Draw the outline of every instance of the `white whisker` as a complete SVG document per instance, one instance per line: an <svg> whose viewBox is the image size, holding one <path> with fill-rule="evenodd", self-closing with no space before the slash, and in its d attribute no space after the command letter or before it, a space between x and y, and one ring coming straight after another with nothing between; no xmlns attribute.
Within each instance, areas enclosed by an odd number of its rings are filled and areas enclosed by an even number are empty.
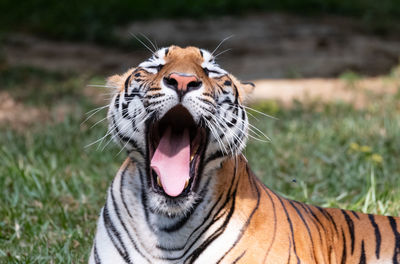
<svg viewBox="0 0 400 264"><path fill-rule="evenodd" d="M138 41L152 53L152 55L155 55L155 51L154 51L150 48L141 40L134 34L132 33L129 34L132 36Z"/></svg>
<svg viewBox="0 0 400 264"><path fill-rule="evenodd" d="M86 86L91 87L95 87L108 88L117 89L121 87L113 86L101 85L93 84L89 84Z"/></svg>
<svg viewBox="0 0 400 264"><path fill-rule="evenodd" d="M119 155L123 150L123 148L124 150L131 139L132 141L132 137L139 131L132 131L134 132L130 135L129 136L129 141L127 141L123 147L121 149L116 155ZM141 125L151 116L152 112L145 114L145 117L138 123L135 125L138 127ZM145 111L144 111L139 114L140 116L143 112L146 113Z"/></svg>
<svg viewBox="0 0 400 264"><path fill-rule="evenodd" d="M228 154L228 153L216 130L216 129L213 124L209 121L205 119L203 120L208 124L208 128L209 127L211 132L214 136L217 141L219 146L221 147L219 148L227 154Z"/></svg>
<svg viewBox="0 0 400 264"><path fill-rule="evenodd" d="M107 116L98 121L89 128L90 129L91 129L100 123L107 119Z"/></svg>
<svg viewBox="0 0 400 264"><path fill-rule="evenodd" d="M147 36L142 33L138 33L141 35L151 44L154 49L154 52L158 50L156 46L154 44Z"/></svg>
<svg viewBox="0 0 400 264"><path fill-rule="evenodd" d="M244 105L240 105L243 107L250 110L262 115L273 119L275 120L279 120L279 119L275 117L262 112L250 107Z"/></svg>
<svg viewBox="0 0 400 264"><path fill-rule="evenodd" d="M216 58L221 55L227 52L233 50L230 48L225 50L221 52L220 52L214 56Z"/></svg>
<svg viewBox="0 0 400 264"><path fill-rule="evenodd" d="M93 116L103 109L106 108L110 107L108 106L110 105L107 105L100 107L92 110L86 113L87 114L91 113L85 120L80 124L81 126L86 122ZM92 113L90 112L94 112Z"/></svg>
<svg viewBox="0 0 400 264"><path fill-rule="evenodd" d="M211 53L211 55L213 55L223 43L233 37L235 36L233 35L231 35L223 39Z"/></svg>

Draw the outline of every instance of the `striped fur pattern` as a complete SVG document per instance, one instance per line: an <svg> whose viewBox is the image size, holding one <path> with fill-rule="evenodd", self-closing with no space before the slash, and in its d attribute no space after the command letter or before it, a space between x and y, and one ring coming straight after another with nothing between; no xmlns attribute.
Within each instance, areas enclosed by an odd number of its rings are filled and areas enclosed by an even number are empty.
<svg viewBox="0 0 400 264"><path fill-rule="evenodd" d="M159 50L148 60L124 74L110 77L108 85L116 87L116 93L110 105L108 116L110 131L117 142L127 150L129 156L114 179L108 191L106 203L101 212L89 262L94 263L334 263L400 263L400 218L364 214L338 209L325 209L286 199L276 194L264 185L254 176L241 152L245 145L248 129L247 115L242 104L247 93L251 91L253 85L242 83L217 65L211 53L194 47L181 48L173 46ZM148 172L149 156L146 137L149 125L161 119L168 111L179 103L186 107L196 123L207 130L207 145L201 164L201 176L197 187L185 195L173 198L153 191L150 185ZM201 89L189 92L179 101L176 92L163 86L162 77L172 72L183 72L197 75L203 82Z"/></svg>

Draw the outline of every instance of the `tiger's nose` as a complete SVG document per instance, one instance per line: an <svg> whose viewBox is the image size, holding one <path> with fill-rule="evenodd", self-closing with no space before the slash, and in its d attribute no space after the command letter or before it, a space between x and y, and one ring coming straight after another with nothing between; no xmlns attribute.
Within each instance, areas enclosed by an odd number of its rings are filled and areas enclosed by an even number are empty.
<svg viewBox="0 0 400 264"><path fill-rule="evenodd" d="M166 86L176 91L180 97L181 97L188 92L199 89L201 87L202 83L196 76L179 73L173 73L168 76L169 77L164 77L163 81Z"/></svg>

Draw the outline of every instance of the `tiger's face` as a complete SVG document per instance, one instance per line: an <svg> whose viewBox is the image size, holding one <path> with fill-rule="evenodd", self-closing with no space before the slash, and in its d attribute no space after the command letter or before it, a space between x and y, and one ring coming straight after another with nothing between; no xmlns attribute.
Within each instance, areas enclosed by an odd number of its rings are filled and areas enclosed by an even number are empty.
<svg viewBox="0 0 400 264"><path fill-rule="evenodd" d="M248 128L248 119L242 104L246 94L253 89L253 84L240 82L216 64L213 56L208 51L193 47L180 48L176 45L156 51L149 59L122 75L114 75L108 79L108 85L117 88L117 92L113 98L108 112L109 128L113 136L128 152L130 156L144 171L140 185L144 188L154 210L169 215L188 211L200 199L210 181L207 174L218 166L227 157L237 155L245 146Z"/></svg>

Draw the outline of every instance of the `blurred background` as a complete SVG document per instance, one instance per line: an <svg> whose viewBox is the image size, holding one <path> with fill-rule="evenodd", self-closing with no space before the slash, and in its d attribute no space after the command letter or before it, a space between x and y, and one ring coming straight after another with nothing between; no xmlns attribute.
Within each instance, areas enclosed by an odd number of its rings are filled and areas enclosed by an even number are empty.
<svg viewBox="0 0 400 264"><path fill-rule="evenodd" d="M75 0L71 1L30 0L19 3L9 0L0 0L0 35L0 189L0 263L86 263L99 211L105 200L106 190L126 154L106 136L106 106L113 92L103 86L106 76L125 71L151 55L138 39L151 47L147 37L158 47L172 45L194 45L213 51L223 39L230 37L216 52L219 64L242 80L252 80L257 87L248 102L251 122L260 131L253 132L245 153L254 171L268 186L286 197L323 206L338 207L372 213L400 215L400 3L396 0L300 0L263 1L259 0L201 0L190 3L182 1ZM268 118L259 112L278 118ZM270 137L268 142L262 132Z"/></svg>

